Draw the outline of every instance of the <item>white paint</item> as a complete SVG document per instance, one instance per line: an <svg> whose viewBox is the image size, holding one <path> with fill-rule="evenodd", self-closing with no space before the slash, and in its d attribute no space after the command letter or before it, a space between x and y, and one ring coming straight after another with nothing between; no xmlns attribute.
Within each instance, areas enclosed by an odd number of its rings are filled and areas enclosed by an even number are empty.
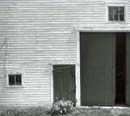
<svg viewBox="0 0 130 116"><path fill-rule="evenodd" d="M77 102L76 105L77 107L81 106L81 94L80 81L80 35L79 31L76 31L77 45L77 58L76 71L76 98Z"/></svg>

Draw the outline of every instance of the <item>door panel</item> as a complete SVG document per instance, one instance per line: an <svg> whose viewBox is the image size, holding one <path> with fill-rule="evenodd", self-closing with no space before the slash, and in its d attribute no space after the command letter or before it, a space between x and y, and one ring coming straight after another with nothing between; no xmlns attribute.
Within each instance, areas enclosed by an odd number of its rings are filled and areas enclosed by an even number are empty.
<svg viewBox="0 0 130 116"><path fill-rule="evenodd" d="M113 33L81 33L80 36L80 51L81 77L81 105L85 106L90 105L114 105L115 99L115 34Z"/></svg>
<svg viewBox="0 0 130 116"><path fill-rule="evenodd" d="M75 102L75 66L73 65L54 65L53 68L53 72L54 88L54 101L61 100L70 100L74 102Z"/></svg>

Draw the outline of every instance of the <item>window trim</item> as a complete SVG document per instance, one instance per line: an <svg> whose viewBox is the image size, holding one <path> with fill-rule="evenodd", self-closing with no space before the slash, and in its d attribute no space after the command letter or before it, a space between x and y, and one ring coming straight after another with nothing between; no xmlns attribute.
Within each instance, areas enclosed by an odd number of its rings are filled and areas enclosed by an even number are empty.
<svg viewBox="0 0 130 116"><path fill-rule="evenodd" d="M23 77L22 73L11 73L7 74L7 87L23 87ZM10 85L9 82L9 75L21 75L21 84L19 85Z"/></svg>
<svg viewBox="0 0 130 116"><path fill-rule="evenodd" d="M112 22L114 21L115 22L124 22L125 20L125 7L123 6L108 6L108 20ZM121 8L123 8L124 12L122 13L118 12L118 14L116 14L118 17L118 19L116 20L112 12L111 14L109 11L111 7L113 9L117 8L119 12L120 7ZM120 15L123 15L123 20L119 19L121 18ZM110 15L112 15L112 20L110 19ZM113 10L112 11L113 13Z"/></svg>
<svg viewBox="0 0 130 116"><path fill-rule="evenodd" d="M129 17L125 14L127 14L127 8L128 10L127 6L128 7L126 2L117 2L113 3L111 2L107 2L106 5L106 13L105 17L107 25L108 24L125 24L128 18ZM109 21L108 12L109 14L108 9L110 7L124 7L124 21Z"/></svg>

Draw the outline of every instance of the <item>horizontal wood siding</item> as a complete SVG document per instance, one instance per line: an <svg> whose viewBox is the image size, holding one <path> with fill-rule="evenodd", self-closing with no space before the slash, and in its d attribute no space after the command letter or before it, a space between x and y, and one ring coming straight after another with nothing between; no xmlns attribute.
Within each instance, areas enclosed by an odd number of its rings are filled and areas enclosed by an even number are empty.
<svg viewBox="0 0 130 116"><path fill-rule="evenodd" d="M7 42L0 50L0 105L25 105L29 104L38 105L50 105L52 102L52 88L52 64L77 64L77 43L75 26L88 24L91 25L101 24L113 26L113 24L106 22L106 12L107 0L45 0L10 0L2 0L0 3L0 47L5 40L5 38L9 38ZM22 73L23 79L23 87L8 87L7 82L7 73L16 73ZM127 22L123 25L127 26L130 22L128 22L130 19L130 2L126 4L128 9L127 16ZM8 46L6 49L6 44Z"/></svg>

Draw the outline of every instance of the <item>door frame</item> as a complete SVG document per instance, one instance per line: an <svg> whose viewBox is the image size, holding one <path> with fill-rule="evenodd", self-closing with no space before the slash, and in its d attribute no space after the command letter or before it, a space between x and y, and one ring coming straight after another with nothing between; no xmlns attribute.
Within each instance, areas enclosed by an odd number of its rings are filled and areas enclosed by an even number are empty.
<svg viewBox="0 0 130 116"><path fill-rule="evenodd" d="M85 33L90 32L110 32L108 33L113 32L130 32L130 28L123 27L123 28L121 27L116 26L118 27L112 27L111 25L111 28L103 25L95 25L97 26L93 25L91 26L89 25L88 25L84 27L75 27L76 35L77 49L77 57L76 72L76 99L77 101L76 106L79 107L85 107L87 106L82 106L81 103L81 93L80 78L80 33L83 32L87 32Z"/></svg>

